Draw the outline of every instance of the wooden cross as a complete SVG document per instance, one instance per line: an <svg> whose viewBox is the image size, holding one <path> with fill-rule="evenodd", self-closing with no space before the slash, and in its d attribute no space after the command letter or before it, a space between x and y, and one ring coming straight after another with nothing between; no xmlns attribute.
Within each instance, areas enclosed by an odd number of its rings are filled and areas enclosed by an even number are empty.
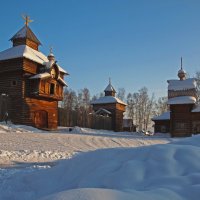
<svg viewBox="0 0 200 200"><path fill-rule="evenodd" d="M181 71L182 69L182 56L181 58Z"/></svg>
<svg viewBox="0 0 200 200"><path fill-rule="evenodd" d="M22 16L25 21L25 25L28 26L29 23L33 22L33 19L32 21L28 15L23 16L25 15Z"/></svg>
<svg viewBox="0 0 200 200"><path fill-rule="evenodd" d="M53 52L53 48L54 47L50 46L50 54L54 53Z"/></svg>

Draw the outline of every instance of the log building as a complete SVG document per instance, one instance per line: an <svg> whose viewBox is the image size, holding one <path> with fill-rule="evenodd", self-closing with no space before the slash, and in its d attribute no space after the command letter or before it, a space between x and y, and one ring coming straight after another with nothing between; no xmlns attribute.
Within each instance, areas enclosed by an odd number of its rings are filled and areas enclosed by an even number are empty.
<svg viewBox="0 0 200 200"><path fill-rule="evenodd" d="M200 133L200 106L197 102L198 95L197 94L197 86L195 78L186 78L186 73L184 69L183 71L182 64L182 58L181 60L181 68L178 73L179 80L168 80L168 98L169 112L165 113L152 119L155 123L155 132L170 132L172 137L181 137L190 136L194 133L195 134Z"/></svg>
<svg viewBox="0 0 200 200"><path fill-rule="evenodd" d="M126 104L127 103L125 103L116 97L115 96L116 92L110 81L109 82L109 83L105 90L104 89L105 95L105 96L91 102L91 103L93 106L94 111L97 113L104 111L104 113L107 113L112 119L112 129L115 131L120 132L118 131L123 131L123 113L125 112Z"/></svg>
<svg viewBox="0 0 200 200"><path fill-rule="evenodd" d="M67 86L63 76L69 74L58 65L52 52L47 56L40 52L39 49L40 42L28 25L29 20L26 16L26 25L21 29L10 39L13 45L12 47L4 51L0 52L0 94L6 94L9 99L9 103L8 110L9 118L13 123L29 125L44 129L56 129L58 120L58 101L63 100L63 87Z"/></svg>

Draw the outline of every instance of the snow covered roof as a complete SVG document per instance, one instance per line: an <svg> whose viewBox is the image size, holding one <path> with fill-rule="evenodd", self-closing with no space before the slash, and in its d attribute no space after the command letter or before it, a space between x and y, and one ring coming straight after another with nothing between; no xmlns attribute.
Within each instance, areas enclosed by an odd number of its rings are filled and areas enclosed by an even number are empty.
<svg viewBox="0 0 200 200"><path fill-rule="evenodd" d="M152 119L153 121L160 120L170 120L170 111L166 112L165 112L158 116L153 117Z"/></svg>
<svg viewBox="0 0 200 200"><path fill-rule="evenodd" d="M111 112L103 108L101 108L94 113L99 114L104 113L109 114L113 114Z"/></svg>
<svg viewBox="0 0 200 200"><path fill-rule="evenodd" d="M37 44L41 44L37 37L35 35L29 27L25 25L25 26L18 31L10 40L12 41L18 38L27 38L37 43Z"/></svg>
<svg viewBox="0 0 200 200"><path fill-rule="evenodd" d="M91 104L102 104L113 103L117 103L125 105L128 105L119 99L119 98L111 96L103 96L105 97L100 97L100 98L91 102Z"/></svg>
<svg viewBox="0 0 200 200"><path fill-rule="evenodd" d="M111 80L109 80L109 84L108 85L105 89L104 92L109 91L107 92L113 91L111 92L116 92L114 88L111 83Z"/></svg>
<svg viewBox="0 0 200 200"><path fill-rule="evenodd" d="M200 112L200 104L199 104L197 105L196 105L194 109L193 108L192 112Z"/></svg>
<svg viewBox="0 0 200 200"><path fill-rule="evenodd" d="M33 49L30 47L26 45L20 45L8 49L4 51L0 52L0 61L5 60L17 58L19 58L23 57L38 63L44 65L46 65L49 61L47 57L42 53ZM57 64L58 67L60 72L62 72L66 74L68 74L64 69Z"/></svg>
<svg viewBox="0 0 200 200"><path fill-rule="evenodd" d="M167 82L169 83L168 88L168 90L180 91L181 90L196 89L197 85L196 84L196 79L194 78L187 78L189 79L181 80L168 80Z"/></svg>
<svg viewBox="0 0 200 200"><path fill-rule="evenodd" d="M180 97L176 97L168 99L168 102L166 102L170 105L181 104L192 104L196 103L196 98L192 96L178 96Z"/></svg>
<svg viewBox="0 0 200 200"><path fill-rule="evenodd" d="M47 72L43 73L37 74L29 78L30 79L39 79L51 77L51 75Z"/></svg>
<svg viewBox="0 0 200 200"><path fill-rule="evenodd" d="M63 85L67 86L67 83L60 77L59 76L58 81L60 81Z"/></svg>
<svg viewBox="0 0 200 200"><path fill-rule="evenodd" d="M43 72L45 73L42 73L34 75L28 79L40 79L52 77L50 76L52 75L47 72ZM59 76L58 81L60 81L63 85L67 86L67 83L60 77Z"/></svg>
<svg viewBox="0 0 200 200"><path fill-rule="evenodd" d="M110 84L109 84L104 91L114 91L115 93L115 91L114 87Z"/></svg>
<svg viewBox="0 0 200 200"><path fill-rule="evenodd" d="M0 52L0 60L6 60L16 58L24 57L31 60L36 62L40 64L44 64L44 62L48 62L48 60L46 56L42 53L33 49L26 45L20 45L8 49L4 51Z"/></svg>
<svg viewBox="0 0 200 200"><path fill-rule="evenodd" d="M60 72L64 73L65 74L69 75L70 74L57 64L58 67Z"/></svg>

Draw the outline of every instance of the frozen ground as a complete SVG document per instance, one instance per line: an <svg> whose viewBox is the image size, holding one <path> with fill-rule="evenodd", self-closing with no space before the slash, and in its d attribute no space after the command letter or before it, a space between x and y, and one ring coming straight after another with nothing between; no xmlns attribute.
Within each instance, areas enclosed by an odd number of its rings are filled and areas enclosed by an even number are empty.
<svg viewBox="0 0 200 200"><path fill-rule="evenodd" d="M123 135L112 132L101 132L77 128L74 132L69 134L65 129L58 130L60 133L48 134L44 132L42 133L33 133L20 130L16 127L12 127L13 131L3 134L12 135L18 141L16 145L3 146L8 148L7 151L13 146L13 150L19 151L24 145L32 150L37 147L36 151L40 152L41 147L44 151L51 147L51 151L57 150L52 147L57 144L60 149L71 150L71 153L78 152L78 149L83 152L75 155L68 159L60 161L52 167L52 163L41 164L37 163L33 165L27 162L24 168L18 168L4 169L0 170L0 199L3 200L100 200L167 200L199 200L200 192L200 135L192 137L169 142L171 138L151 137L143 137L136 135L132 136L127 133ZM39 141L40 137L44 143L44 145ZM161 143L163 144L151 145L149 144ZM20 135L23 138L20 144ZM126 146L128 146L123 148L112 148ZM93 152L88 150L98 149ZM66 145L68 140L70 145ZM80 150L77 146L80 145Z"/></svg>
<svg viewBox="0 0 200 200"><path fill-rule="evenodd" d="M74 154L80 152L85 152L93 150L105 148L124 147L133 147L150 145L155 144L163 144L167 143L173 139L167 137L165 138L161 136L143 136L138 134L122 133L117 133L110 131L101 131L81 128L77 127L70 133L68 128L61 127L55 132L49 132L43 131L27 126L10 124L6 127L5 123L0 123L0 166L4 166L24 162L48 162L57 160L61 159L70 158Z"/></svg>
<svg viewBox="0 0 200 200"><path fill-rule="evenodd" d="M154 136L144 136L134 133L117 133L110 131L100 131L80 128L76 127L73 131L69 132L69 129L61 127L55 132L48 132L25 126L8 124L8 126L2 123L0 126L0 200L103 200L170 200L199 200L200 192L200 135L189 138L181 139L172 139L167 136L160 135Z"/></svg>

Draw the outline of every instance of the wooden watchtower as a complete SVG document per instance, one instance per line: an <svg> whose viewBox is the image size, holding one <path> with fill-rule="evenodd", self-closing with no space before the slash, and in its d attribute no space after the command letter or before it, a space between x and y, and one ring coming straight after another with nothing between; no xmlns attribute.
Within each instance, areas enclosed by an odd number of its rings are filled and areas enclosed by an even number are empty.
<svg viewBox="0 0 200 200"><path fill-rule="evenodd" d="M171 135L175 137L190 136L192 133L192 111L194 107L197 100L197 93L196 82L195 78L186 78L186 73L184 69L183 71L182 64L182 57L181 60L181 68L178 72L178 74L179 80L168 80L168 104L170 107L170 131Z"/></svg>
<svg viewBox="0 0 200 200"><path fill-rule="evenodd" d="M5 51L0 52L0 94L4 94L8 95L10 103L8 109L9 119L14 123L30 125L44 129L56 129L58 120L58 101L63 100L63 87L67 85L64 80L64 75L69 74L58 65L52 52L47 56L40 52L39 49L40 42L28 25L30 21L29 17L26 17L26 21L25 26L16 33L11 39L13 46Z"/></svg>
<svg viewBox="0 0 200 200"><path fill-rule="evenodd" d="M105 110L109 111L110 115L112 119L112 129L115 131L120 132L118 131L123 131L123 113L125 112L126 104L127 103L125 103L116 97L115 96L116 92L110 81L108 85L104 91L105 92L105 96L100 98L96 100L91 102L91 103L93 106L94 111L96 112L101 109L105 109Z"/></svg>

